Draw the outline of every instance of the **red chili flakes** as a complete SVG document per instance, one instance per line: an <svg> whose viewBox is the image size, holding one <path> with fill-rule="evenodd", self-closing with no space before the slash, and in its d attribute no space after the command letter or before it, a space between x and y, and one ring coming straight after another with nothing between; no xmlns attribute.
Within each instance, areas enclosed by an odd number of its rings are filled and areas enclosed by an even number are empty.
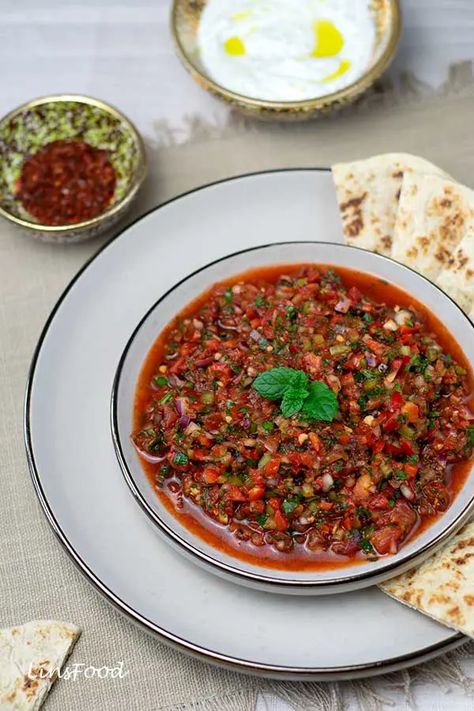
<svg viewBox="0 0 474 711"><path fill-rule="evenodd" d="M116 173L106 151L92 147L86 142L80 139L69 139L51 142L25 160L17 187L17 197L27 211L41 223L47 225L61 225L74 224L94 218L104 212L109 206L114 194L116 182Z"/></svg>

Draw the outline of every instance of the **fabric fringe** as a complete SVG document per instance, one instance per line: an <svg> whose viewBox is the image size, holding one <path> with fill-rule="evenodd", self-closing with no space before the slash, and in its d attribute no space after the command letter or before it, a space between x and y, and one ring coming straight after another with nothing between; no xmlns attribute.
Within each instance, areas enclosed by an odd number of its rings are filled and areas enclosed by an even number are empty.
<svg viewBox="0 0 474 711"><path fill-rule="evenodd" d="M319 711L323 710L338 711L344 711L344 707L340 694L339 685L334 683L325 683L305 682L301 683L287 682L276 682L268 681L262 690L263 692L272 694L286 703L295 710L304 709L304 711Z"/></svg>
<svg viewBox="0 0 474 711"><path fill-rule="evenodd" d="M275 700L280 700L295 711L346 711L356 708L360 711L387 711L399 706L401 697L404 702L404 708L417 711L416 688L423 685L434 685L446 694L454 687L463 690L467 698L474 699L474 678L464 671L463 664L474 656L474 642L470 642L442 657L402 671L367 679L338 682L284 682L246 678L250 687L243 688L231 694L217 694L189 703L159 707L160 711L255 711L258 696L263 694L267 707L273 708Z"/></svg>
<svg viewBox="0 0 474 711"><path fill-rule="evenodd" d="M449 686L463 689L467 697L474 698L474 678L467 675L462 666L463 660L472 659L474 652L474 643L471 642L444 656L411 669L384 677L387 688L393 691L403 691L411 708L415 708L414 691L417 685L432 684L443 690L447 690Z"/></svg>
<svg viewBox="0 0 474 711"><path fill-rule="evenodd" d="M256 685L255 688L244 689L229 695L221 694L216 694L210 697L198 700L189 704L182 704L170 706L163 706L159 707L159 711L254 711L257 703L257 697L260 692Z"/></svg>
<svg viewBox="0 0 474 711"><path fill-rule="evenodd" d="M462 661L472 658L474 651L474 644L472 642L444 656L413 668L374 678L334 683L290 683L268 682L261 692L269 692L289 705L296 711L347 711L349 699L355 700L359 711L382 711L396 707L402 695L407 709L417 709L415 694L416 687L425 684L431 684L446 692L453 687L462 688L468 698L474 698L474 678L466 674L462 666ZM397 702L393 698L396 694Z"/></svg>
<svg viewBox="0 0 474 711"><path fill-rule="evenodd" d="M370 680L353 681L334 683L270 683L265 691L269 692L284 701L296 711L345 711L348 707L348 698L354 699L361 711L380 711L388 706L392 706L393 702L387 697L383 696Z"/></svg>

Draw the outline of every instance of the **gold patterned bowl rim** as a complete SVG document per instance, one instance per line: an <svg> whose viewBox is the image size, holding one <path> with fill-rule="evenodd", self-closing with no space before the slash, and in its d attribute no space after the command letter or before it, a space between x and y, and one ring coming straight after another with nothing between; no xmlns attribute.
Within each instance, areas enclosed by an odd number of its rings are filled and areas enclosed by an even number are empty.
<svg viewBox="0 0 474 711"><path fill-rule="evenodd" d="M315 98L298 101L272 101L249 97L227 89L213 80L193 62L183 44L178 29L178 14L183 0L173 0L171 15L171 32L178 56L185 67L192 75L197 75L201 84L208 90L231 103L240 105L253 110L257 110L296 112L315 112L328 106L328 105L351 101L371 86L382 74L393 59L401 34L401 12L399 0L386 0L389 8L391 21L387 30L388 38L385 48L377 60L360 78L343 89Z"/></svg>
<svg viewBox="0 0 474 711"><path fill-rule="evenodd" d="M137 149L137 166L132 176L126 193L121 199L113 203L112 206L94 218L76 223L64 225L49 225L38 222L29 221L12 214L0 204L0 215L10 221L33 232L66 233L84 230L96 226L121 212L125 206L131 202L144 181L147 171L147 162L144 142L136 126L120 111L115 107L99 99L85 95L75 94L56 94L36 98L15 108L0 119L0 126L11 120L26 110L47 104L65 102L75 102L96 107L118 120L132 136Z"/></svg>

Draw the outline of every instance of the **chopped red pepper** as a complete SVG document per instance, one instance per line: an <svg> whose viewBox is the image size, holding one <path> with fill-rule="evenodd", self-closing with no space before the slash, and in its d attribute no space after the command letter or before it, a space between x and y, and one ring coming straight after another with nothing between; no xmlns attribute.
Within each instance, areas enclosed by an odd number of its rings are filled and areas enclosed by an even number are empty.
<svg viewBox="0 0 474 711"><path fill-rule="evenodd" d="M92 219L103 213L109 207L114 194L116 182L116 173L106 151L93 147L81 139L65 139L51 142L25 160L17 186L17 197L28 212L42 224L49 225L69 225Z"/></svg>

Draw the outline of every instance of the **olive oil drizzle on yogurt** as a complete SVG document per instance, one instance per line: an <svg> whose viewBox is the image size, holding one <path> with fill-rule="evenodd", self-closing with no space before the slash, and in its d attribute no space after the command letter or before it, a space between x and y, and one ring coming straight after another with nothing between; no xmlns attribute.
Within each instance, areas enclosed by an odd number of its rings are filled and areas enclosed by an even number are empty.
<svg viewBox="0 0 474 711"><path fill-rule="evenodd" d="M375 23L367 0L260 0L209 0L203 10L198 31L198 43L200 58L205 70L212 79L225 88L248 97L272 101L296 101L314 98L342 89L357 80L366 71L371 59L375 41Z"/></svg>

